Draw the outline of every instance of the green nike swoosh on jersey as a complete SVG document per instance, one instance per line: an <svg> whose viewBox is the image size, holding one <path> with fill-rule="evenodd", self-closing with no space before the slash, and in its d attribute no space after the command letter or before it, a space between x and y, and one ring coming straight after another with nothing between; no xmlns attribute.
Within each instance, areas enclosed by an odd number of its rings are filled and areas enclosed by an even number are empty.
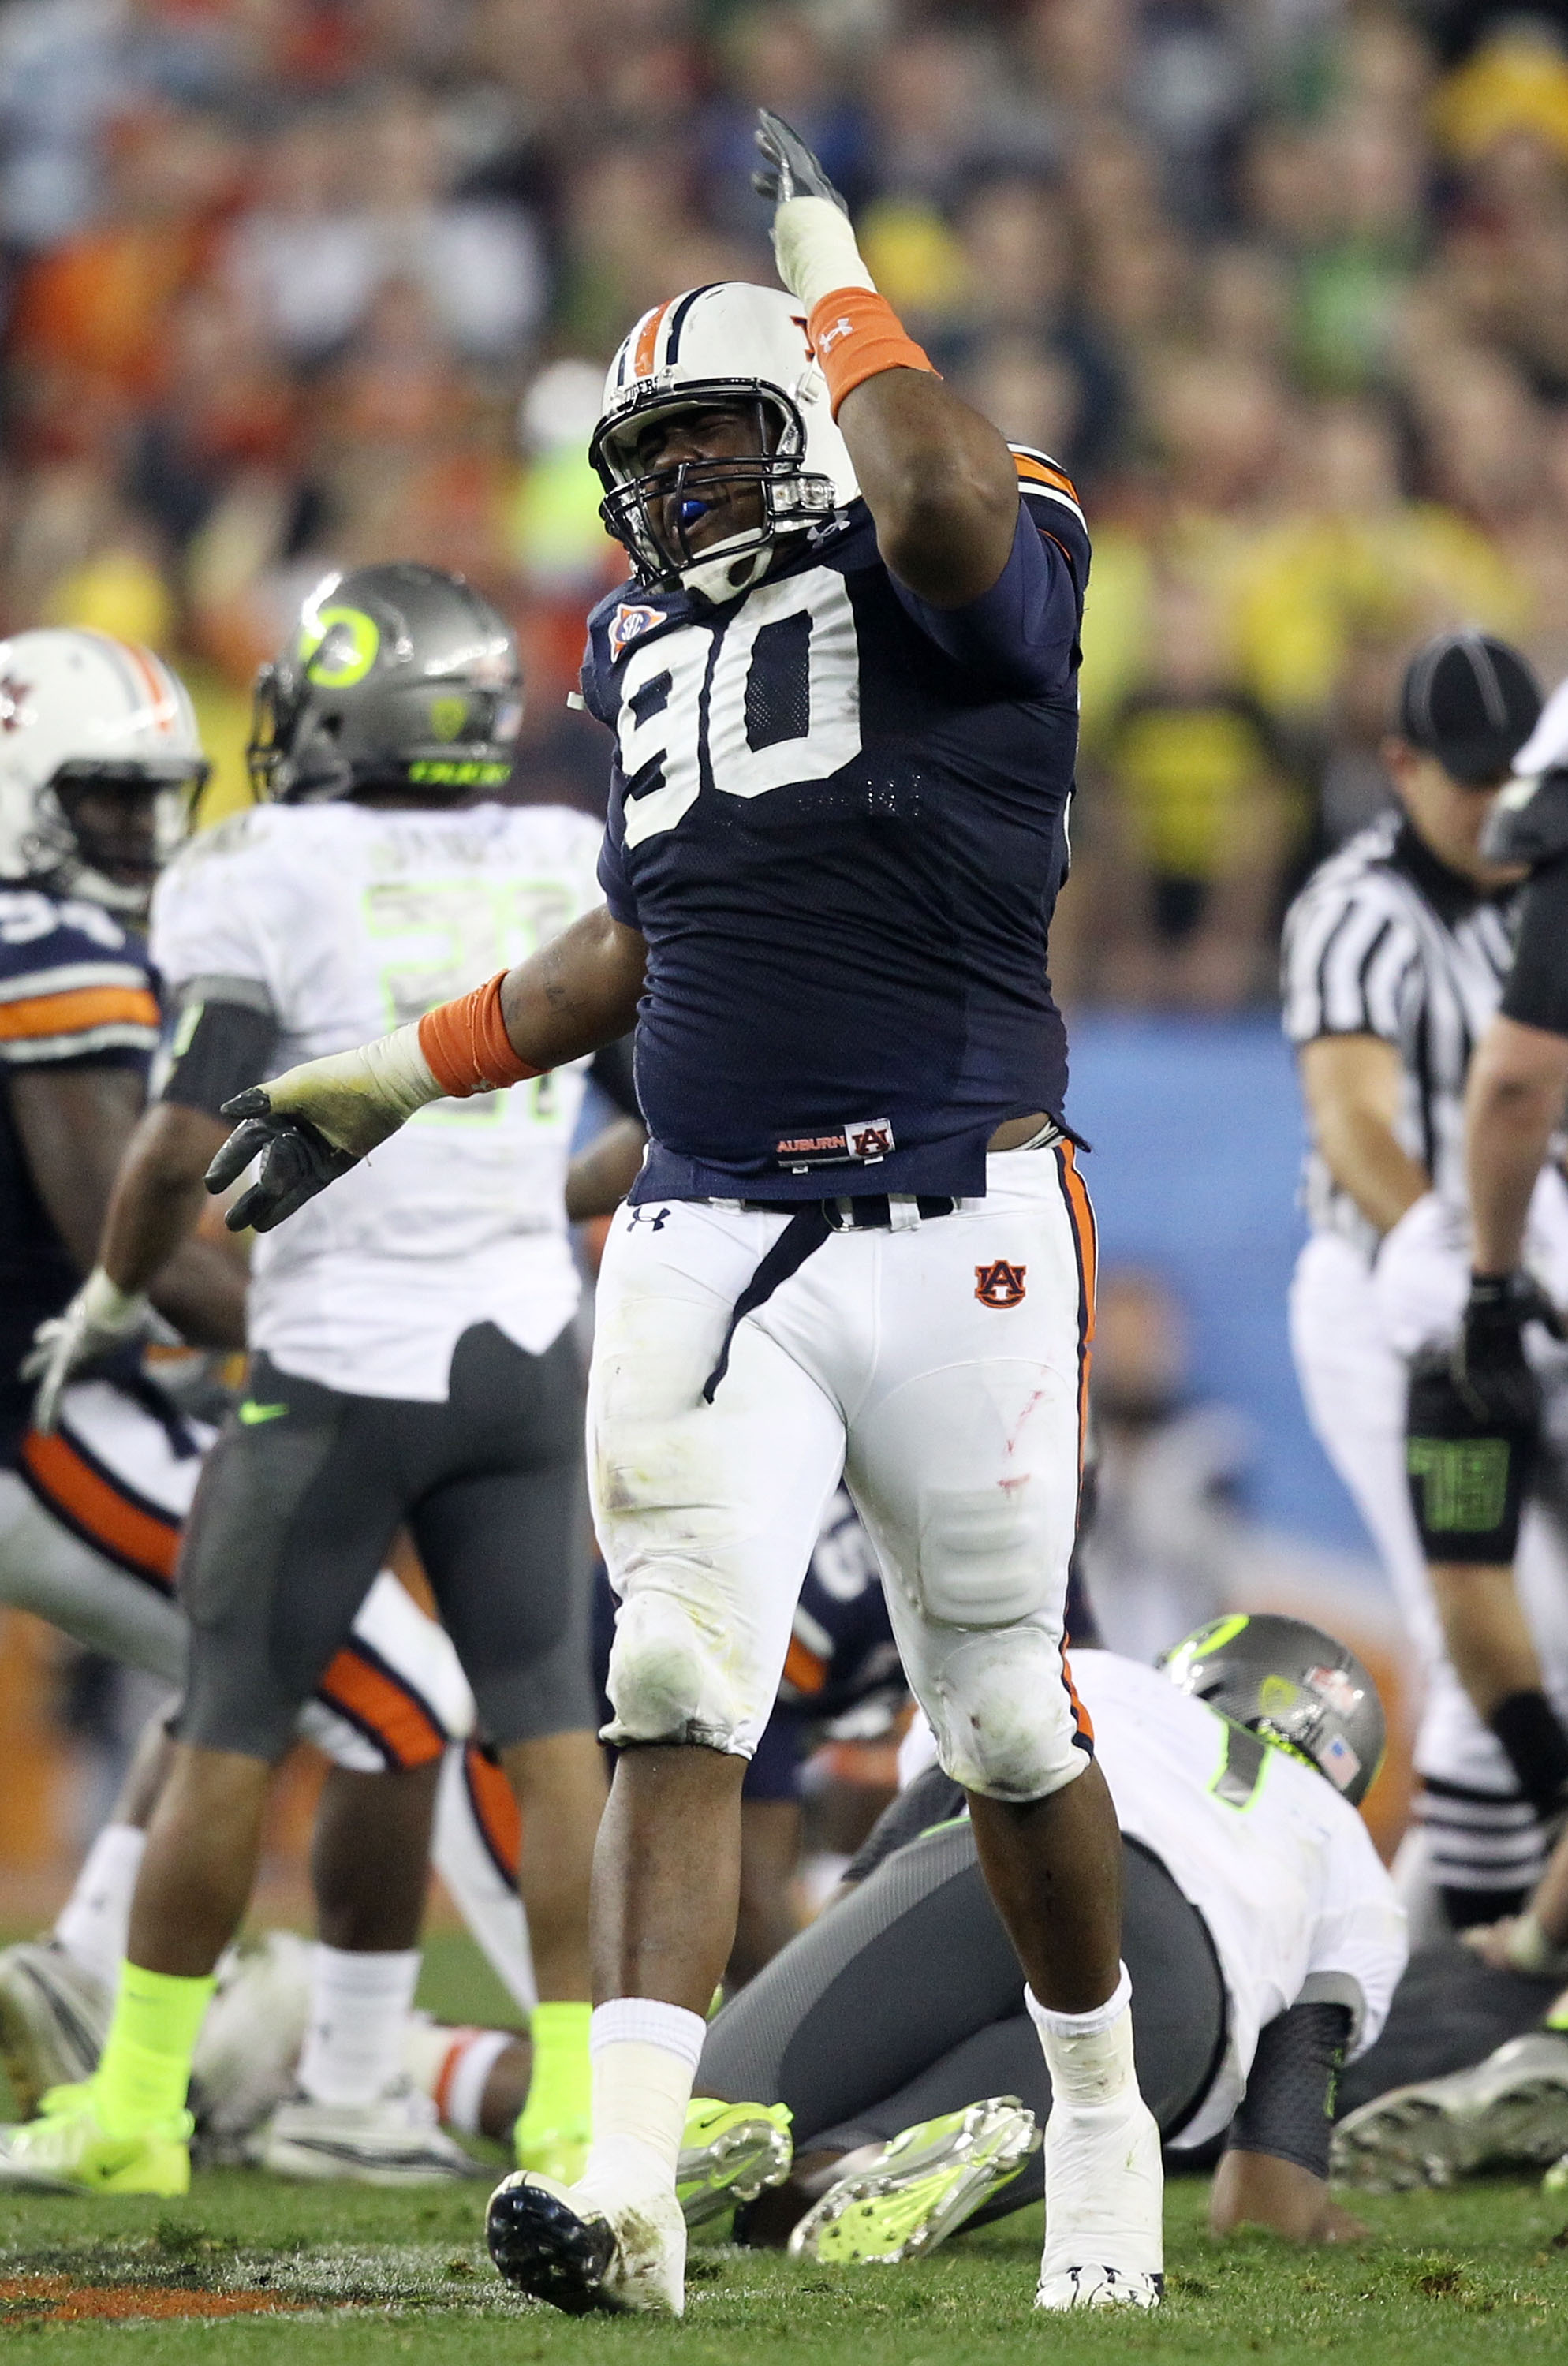
<svg viewBox="0 0 1568 2366"><path fill-rule="evenodd" d="M263 1404L247 1399L238 1406L238 1418L243 1425L256 1425L286 1415L289 1409L286 1403Z"/></svg>

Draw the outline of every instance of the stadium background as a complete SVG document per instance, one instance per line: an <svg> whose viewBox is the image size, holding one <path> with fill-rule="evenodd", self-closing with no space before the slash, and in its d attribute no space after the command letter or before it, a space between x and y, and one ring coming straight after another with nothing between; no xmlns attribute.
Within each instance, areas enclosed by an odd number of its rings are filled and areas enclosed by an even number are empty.
<svg viewBox="0 0 1568 2366"><path fill-rule="evenodd" d="M1055 452L1084 492L1098 550L1085 631L1084 765L1054 967L1074 1026L1074 1117L1091 1139L1106 1265L1122 1290L1103 1384L1131 1404L1152 1372L1166 1463L1225 1598L1303 1598L1386 1646L1386 1611L1353 1514L1305 1429L1284 1343L1300 1119L1274 1006L1278 918L1295 882L1385 796L1376 748L1404 651L1439 625L1472 621L1520 640L1550 682L1568 669L1568 57L1555 12L1298 0L1019 0L952 7L904 0L627 0L593 11L568 0L12 0L0 12L0 625L85 623L156 645L190 681L217 768L203 822L242 804L248 683L310 583L330 566L405 555L462 569L516 621L531 686L515 796L601 807L605 755L596 726L567 711L586 605L620 571L582 456L604 359L638 310L685 285L772 272L750 174L752 108L764 100L800 126L849 197L876 278L942 369L1011 435ZM12 1920L57 1883L122 1744L127 1701L30 1621L0 1628L0 1918ZM1201 1572L1145 1569L1124 1542L1128 1637L1206 1606ZM283 1858L298 1845L299 1788L278 1823ZM1122 1426L1142 1451L1148 1408Z"/></svg>

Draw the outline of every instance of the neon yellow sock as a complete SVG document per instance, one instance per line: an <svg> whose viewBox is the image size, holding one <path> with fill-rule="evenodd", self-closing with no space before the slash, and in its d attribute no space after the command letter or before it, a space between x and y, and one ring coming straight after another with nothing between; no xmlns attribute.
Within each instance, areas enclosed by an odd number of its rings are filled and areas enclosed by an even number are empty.
<svg viewBox="0 0 1568 2366"><path fill-rule="evenodd" d="M533 2051L531 2078L526 2103L517 2126L516 2142L524 2145L550 2131L564 2130L580 2124L586 2130L591 2109L591 2079L588 2043L592 2006L588 2001L561 2000L538 2003L533 2011L529 2032Z"/></svg>
<svg viewBox="0 0 1568 2366"><path fill-rule="evenodd" d="M106 2135L123 2138L166 2127L176 2122L185 2107L194 2046L215 1985L214 1978L164 1975L125 1961L121 1964L117 2002L98 2067L91 2083L95 2113Z"/></svg>

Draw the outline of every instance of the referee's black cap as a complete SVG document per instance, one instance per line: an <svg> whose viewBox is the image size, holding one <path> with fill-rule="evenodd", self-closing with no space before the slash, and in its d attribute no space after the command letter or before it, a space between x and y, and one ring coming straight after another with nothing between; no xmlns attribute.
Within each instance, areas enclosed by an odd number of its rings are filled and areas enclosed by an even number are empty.
<svg viewBox="0 0 1568 2366"><path fill-rule="evenodd" d="M1468 786L1488 785L1502 779L1534 727L1543 705L1540 689L1528 659L1510 645L1472 629L1437 635L1417 651L1405 670L1400 693L1398 731L1411 745L1433 756L1453 779Z"/></svg>

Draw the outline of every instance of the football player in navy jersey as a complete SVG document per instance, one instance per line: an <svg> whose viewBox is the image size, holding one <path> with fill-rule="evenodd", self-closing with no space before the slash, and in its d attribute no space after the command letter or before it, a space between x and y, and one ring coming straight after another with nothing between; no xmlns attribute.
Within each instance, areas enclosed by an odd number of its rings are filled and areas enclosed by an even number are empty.
<svg viewBox="0 0 1568 2366"><path fill-rule="evenodd" d="M363 1050L306 1064L228 1105L243 1121L213 1164L214 1189L263 1161L231 1222L278 1223L432 1099L516 1083L637 1027L637 1088L652 1139L601 1271L589 1424L596 1522L620 1605L609 1683L620 1760L595 1862L594 2139L580 2184L510 2179L491 2202L491 2249L509 2282L561 2307L682 2310L683 2245L674 2166L706 2008L734 1932L740 1780L773 1703L797 1594L824 1506L842 1476L874 1538L908 1678L933 1724L942 1763L969 1796L979 1861L1024 1966L1055 2101L1046 2141L1047 2236L1037 2301L1049 2310L1160 2297L1159 2137L1136 2087L1120 1931L1117 1821L1061 1650L1093 1293L1093 1223L1063 1117L1066 1046L1046 980L1046 929L1066 867L1088 539L1071 485L1047 458L1014 451L939 378L872 284L840 201L796 136L764 112L759 134L784 293L730 283L687 292L638 321L613 365L592 454L636 579L593 614L581 695L616 736L601 907L529 961Z"/></svg>
<svg viewBox="0 0 1568 2366"><path fill-rule="evenodd" d="M143 936L148 902L159 863L184 816L174 810L208 772L185 688L152 652L95 631L38 628L0 642L0 1553L30 1513L31 1499L13 1475L35 1391L19 1372L39 1323L58 1313L93 1263L104 1202L141 1110L162 1022L157 984ZM193 1239L159 1275L158 1304L187 1338L216 1346L243 1345L243 1274L217 1244ZM92 1308L112 1346L117 1306Z"/></svg>

